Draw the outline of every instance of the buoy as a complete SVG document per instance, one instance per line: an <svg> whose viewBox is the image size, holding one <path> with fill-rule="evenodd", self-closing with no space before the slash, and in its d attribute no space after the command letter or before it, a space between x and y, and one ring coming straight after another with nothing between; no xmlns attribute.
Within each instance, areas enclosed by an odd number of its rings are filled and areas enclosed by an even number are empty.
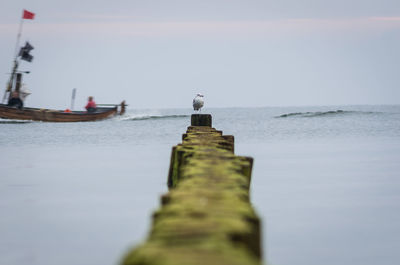
<svg viewBox="0 0 400 265"><path fill-rule="evenodd" d="M67 108L64 112L69 113L71 112L71 110Z"/></svg>

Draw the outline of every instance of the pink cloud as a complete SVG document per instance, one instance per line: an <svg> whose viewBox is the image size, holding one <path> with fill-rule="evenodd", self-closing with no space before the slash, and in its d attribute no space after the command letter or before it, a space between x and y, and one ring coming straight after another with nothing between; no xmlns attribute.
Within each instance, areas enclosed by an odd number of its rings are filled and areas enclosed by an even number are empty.
<svg viewBox="0 0 400 265"><path fill-rule="evenodd" d="M378 21L389 21L400 22L400 17L372 17L369 19L373 20Z"/></svg>
<svg viewBox="0 0 400 265"><path fill-rule="evenodd" d="M295 36L303 34L337 33L341 34L350 32L373 32L396 28L400 28L400 17L369 17L367 18L339 19L296 19L274 20L252 21L210 21L188 22L140 22L128 21L114 22L110 21L75 23L47 24L31 23L25 26L31 32L37 34L49 35L68 34L72 35L77 34L101 35L107 37L117 36L136 37L229 37L241 37L290 36ZM16 25L12 24L0 25L0 32L10 32L16 30ZM113 18L107 16L101 18Z"/></svg>

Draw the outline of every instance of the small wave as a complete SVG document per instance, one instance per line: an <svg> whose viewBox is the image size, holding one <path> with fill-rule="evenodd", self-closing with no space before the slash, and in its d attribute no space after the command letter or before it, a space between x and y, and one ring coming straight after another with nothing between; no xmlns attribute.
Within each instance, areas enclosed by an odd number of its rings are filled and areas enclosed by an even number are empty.
<svg viewBox="0 0 400 265"><path fill-rule="evenodd" d="M0 119L0 124L20 124L31 123L34 121L26 120L14 120L4 119Z"/></svg>
<svg viewBox="0 0 400 265"><path fill-rule="evenodd" d="M298 112L285 114L277 116L274 118L278 118L297 117L312 117L331 116L344 115L348 114L357 113L373 113L371 112L361 112L353 111L335 110L337 111L333 111L315 112Z"/></svg>
<svg viewBox="0 0 400 265"><path fill-rule="evenodd" d="M128 121L143 120L162 119L168 119L183 118L191 116L189 115L129 115L129 116L121 118L122 121Z"/></svg>

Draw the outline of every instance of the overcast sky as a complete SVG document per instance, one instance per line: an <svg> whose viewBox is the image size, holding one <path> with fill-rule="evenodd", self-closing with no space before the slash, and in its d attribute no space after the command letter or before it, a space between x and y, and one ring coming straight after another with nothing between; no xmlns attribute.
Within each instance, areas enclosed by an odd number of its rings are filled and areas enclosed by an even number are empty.
<svg viewBox="0 0 400 265"><path fill-rule="evenodd" d="M32 94L26 101L27 106L65 108L69 106L72 88L78 88L76 106L82 108L88 95L93 95L98 103L115 103L125 99L130 104L130 108L170 108L191 107L192 98L199 92L205 95L206 107L250 107L273 106L365 104L400 104L400 0L273 0L269 1L249 0L118 0L111 1L97 0L74 1L34 0L0 0L0 73L1 97L10 72L20 17L24 8L37 14L34 20L25 20L21 43L28 39L35 48L32 52L35 58L32 63L22 63L20 69L32 71L23 79Z"/></svg>

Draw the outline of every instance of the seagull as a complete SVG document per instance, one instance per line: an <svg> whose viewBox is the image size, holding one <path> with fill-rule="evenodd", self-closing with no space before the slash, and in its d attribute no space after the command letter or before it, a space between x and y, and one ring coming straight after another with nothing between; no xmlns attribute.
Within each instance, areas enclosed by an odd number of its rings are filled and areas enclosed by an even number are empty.
<svg viewBox="0 0 400 265"><path fill-rule="evenodd" d="M203 108L204 102L203 95L198 93L194 99L193 100L193 107L195 111L201 111L202 106Z"/></svg>

